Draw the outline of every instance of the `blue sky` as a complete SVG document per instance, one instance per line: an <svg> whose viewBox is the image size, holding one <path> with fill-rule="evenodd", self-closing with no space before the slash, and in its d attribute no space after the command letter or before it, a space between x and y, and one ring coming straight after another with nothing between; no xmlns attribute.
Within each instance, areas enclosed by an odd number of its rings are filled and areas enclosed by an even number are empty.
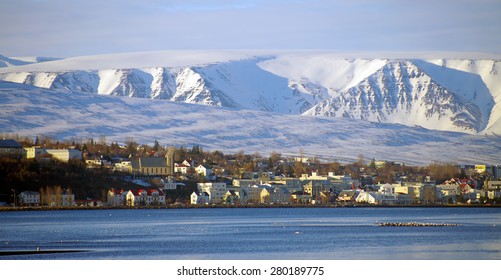
<svg viewBox="0 0 501 280"><path fill-rule="evenodd" d="M156 0L136 1L114 0L0 0L0 54L11 56L45 56L64 57L122 52L180 49L313 49L340 51L430 51L501 52L501 0L458 0L454 1L428 0L388 0L384 1L368 0L335 1L319 0L217 0L213 1L193 0Z"/></svg>

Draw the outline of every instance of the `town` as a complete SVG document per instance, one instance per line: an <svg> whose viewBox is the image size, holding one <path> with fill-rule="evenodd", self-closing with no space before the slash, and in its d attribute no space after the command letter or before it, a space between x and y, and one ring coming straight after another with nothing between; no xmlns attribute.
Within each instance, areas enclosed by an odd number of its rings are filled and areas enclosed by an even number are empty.
<svg viewBox="0 0 501 280"><path fill-rule="evenodd" d="M161 146L156 140L152 146L136 143L133 138L126 138L125 144L107 143L105 137L83 141L58 141L42 136L33 139L17 137L0 138L0 208L7 209L107 207L249 207L322 206L327 207L350 206L457 206L462 205L501 206L501 191L500 166L479 163L468 165L435 162L423 167L408 166L403 163L365 158L360 154L357 161L352 163L326 162L305 156L300 152L295 156L283 156L278 152L265 156L255 153L251 155L241 152L236 154L226 155L219 151L208 152L196 145L190 148Z"/></svg>

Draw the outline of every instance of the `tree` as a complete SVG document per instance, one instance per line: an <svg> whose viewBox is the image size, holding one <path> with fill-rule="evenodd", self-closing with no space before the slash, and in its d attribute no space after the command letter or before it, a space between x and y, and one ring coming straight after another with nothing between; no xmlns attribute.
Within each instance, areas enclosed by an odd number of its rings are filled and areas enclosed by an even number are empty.
<svg viewBox="0 0 501 280"><path fill-rule="evenodd" d="M295 161L293 171L294 175L296 178L300 178L302 174L308 173L305 165L301 160L299 161Z"/></svg>

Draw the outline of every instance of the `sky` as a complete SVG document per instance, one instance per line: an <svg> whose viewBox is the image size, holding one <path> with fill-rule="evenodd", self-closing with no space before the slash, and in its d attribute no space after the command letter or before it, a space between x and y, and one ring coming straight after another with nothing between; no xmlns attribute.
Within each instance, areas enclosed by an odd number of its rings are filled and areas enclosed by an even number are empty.
<svg viewBox="0 0 501 280"><path fill-rule="evenodd" d="M350 0L211 0L134 0L0 0L0 54L7 56L33 56L66 57L113 53L181 49L240 49L281 50L326 50L348 52L394 51L408 52L419 51L447 51L501 53L501 0Z"/></svg>

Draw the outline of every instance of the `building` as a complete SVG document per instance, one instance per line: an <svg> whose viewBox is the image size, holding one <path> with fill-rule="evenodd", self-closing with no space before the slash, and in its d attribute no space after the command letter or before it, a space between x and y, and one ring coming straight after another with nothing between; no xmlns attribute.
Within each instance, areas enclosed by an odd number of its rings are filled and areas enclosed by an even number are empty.
<svg viewBox="0 0 501 280"><path fill-rule="evenodd" d="M361 191L356 198L355 201L359 203L366 203L380 205L395 205L399 203L399 198L398 200L399 195L395 194L378 192L369 192Z"/></svg>
<svg viewBox="0 0 501 280"><path fill-rule="evenodd" d="M326 180L321 179L317 180L309 180L303 187L304 191L311 194L312 195L312 199L317 200L321 199L320 198L321 193L326 191L330 191L332 188L330 181Z"/></svg>
<svg viewBox="0 0 501 280"><path fill-rule="evenodd" d="M312 200L312 196L311 194L304 191L298 191L291 193L290 197L291 202L292 202L300 204L307 204L311 202Z"/></svg>
<svg viewBox="0 0 501 280"><path fill-rule="evenodd" d="M23 155L23 149L21 144L16 141L12 139L7 139L3 138L5 139L0 139L0 158L3 157L20 159Z"/></svg>
<svg viewBox="0 0 501 280"><path fill-rule="evenodd" d="M114 170L122 172L131 173L132 173L132 165L131 161L122 161L114 163Z"/></svg>
<svg viewBox="0 0 501 280"><path fill-rule="evenodd" d="M175 163L174 170L175 173L186 174L188 174L192 168L190 165L188 165L181 163L182 164Z"/></svg>
<svg viewBox="0 0 501 280"><path fill-rule="evenodd" d="M39 206L40 204L40 194L39 192L31 191L23 191L16 197L18 197L19 205L22 206Z"/></svg>
<svg viewBox="0 0 501 280"><path fill-rule="evenodd" d="M36 158L45 154L47 154L46 153L45 149L37 146L32 146L34 147L28 147L24 148L26 158L29 159Z"/></svg>
<svg viewBox="0 0 501 280"><path fill-rule="evenodd" d="M174 175L174 166L171 158L157 157L140 157L132 159L131 164L131 170L134 175L153 175L170 176Z"/></svg>
<svg viewBox="0 0 501 280"><path fill-rule="evenodd" d="M64 162L68 162L70 160L82 160L82 152L78 150L72 149L45 149L46 153L51 155L54 159Z"/></svg>
<svg viewBox="0 0 501 280"><path fill-rule="evenodd" d="M123 206L125 205L125 194L123 189L121 190L117 190L112 188L112 189L109 190L107 194L107 205L112 207Z"/></svg>
<svg viewBox="0 0 501 280"><path fill-rule="evenodd" d="M210 197L208 193L206 192L194 191L190 196L190 198L191 204L200 205L208 204L210 200Z"/></svg>
<svg viewBox="0 0 501 280"><path fill-rule="evenodd" d="M340 202L355 202L360 192L360 190L344 190L340 192L337 199Z"/></svg>
<svg viewBox="0 0 501 280"><path fill-rule="evenodd" d="M195 172L200 175L202 175L207 178L211 177L212 173L213 175L212 168L210 166L202 164L200 164L195 168Z"/></svg>
<svg viewBox="0 0 501 280"><path fill-rule="evenodd" d="M234 190L228 190L225 195L223 201L224 199L224 203L230 204L234 204L240 202L239 192L238 192Z"/></svg>
<svg viewBox="0 0 501 280"><path fill-rule="evenodd" d="M227 187L226 183L197 183L197 188L200 193L205 192L209 194L210 199L209 203L222 203L224 200L225 195L227 191Z"/></svg>
<svg viewBox="0 0 501 280"><path fill-rule="evenodd" d="M497 199L501 198L501 181L497 180L495 181L489 181L485 184L484 189L485 189L487 193L487 197L490 199Z"/></svg>
<svg viewBox="0 0 501 280"><path fill-rule="evenodd" d="M442 185L437 185L437 191L438 189L441 193L442 197L442 202L445 203L456 203L457 201L457 196L461 195L459 184L440 184Z"/></svg>

